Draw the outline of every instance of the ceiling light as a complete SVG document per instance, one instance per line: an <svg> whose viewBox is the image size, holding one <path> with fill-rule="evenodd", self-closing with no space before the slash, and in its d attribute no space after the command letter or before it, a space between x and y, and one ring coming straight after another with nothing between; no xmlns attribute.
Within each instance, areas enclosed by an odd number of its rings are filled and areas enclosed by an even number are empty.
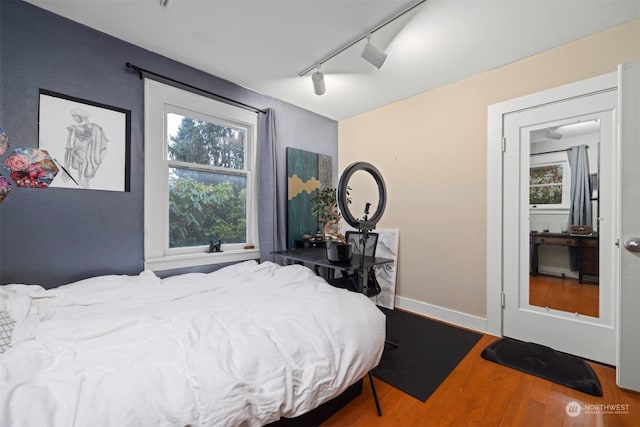
<svg viewBox="0 0 640 427"><path fill-rule="evenodd" d="M324 79L324 74L321 72L319 67L318 67L316 72L312 74L312 79L313 83L314 91L316 95L322 95L325 93L326 89Z"/></svg>
<svg viewBox="0 0 640 427"><path fill-rule="evenodd" d="M331 59L367 37L367 43L361 55L367 61L379 69L386 60L387 54L376 47L370 41L371 34L399 18L420 5L426 2L426 0L414 0L413 2L396 13L389 17L370 29L369 31L354 38L330 53L315 64L305 69L298 74L301 77L305 76L315 68L318 70L312 75L315 93L319 96L325 92L324 75L319 69L320 66Z"/></svg>
<svg viewBox="0 0 640 427"><path fill-rule="evenodd" d="M553 127L549 128L549 126L546 130L545 134L545 138L550 139L558 140L562 138L564 134L558 131L558 127Z"/></svg>
<svg viewBox="0 0 640 427"><path fill-rule="evenodd" d="M166 8L168 6L169 0L159 0L159 2L161 6L162 7Z"/></svg>
<svg viewBox="0 0 640 427"><path fill-rule="evenodd" d="M371 43L371 33L367 37L367 42L361 54L362 58L363 58L368 62L378 69L380 69L387 57L387 54L381 50Z"/></svg>

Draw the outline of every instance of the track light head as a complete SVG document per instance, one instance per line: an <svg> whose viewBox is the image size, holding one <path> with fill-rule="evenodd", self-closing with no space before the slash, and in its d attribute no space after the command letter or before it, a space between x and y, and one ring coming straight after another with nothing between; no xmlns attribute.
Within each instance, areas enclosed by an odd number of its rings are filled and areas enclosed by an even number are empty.
<svg viewBox="0 0 640 427"><path fill-rule="evenodd" d="M316 95L322 95L325 93L326 89L324 79L324 74L321 72L319 68L318 68L316 72L312 74L312 79L313 83L314 91Z"/></svg>
<svg viewBox="0 0 640 427"><path fill-rule="evenodd" d="M363 58L378 69L380 69L387 57L387 54L383 51L379 49L371 43L371 37L370 33L367 37L367 42L361 54L362 58Z"/></svg>
<svg viewBox="0 0 640 427"><path fill-rule="evenodd" d="M557 140L562 139L563 135L564 134L559 131L558 132L558 127L553 127L549 128L548 126L545 133L545 137L548 139L552 139Z"/></svg>

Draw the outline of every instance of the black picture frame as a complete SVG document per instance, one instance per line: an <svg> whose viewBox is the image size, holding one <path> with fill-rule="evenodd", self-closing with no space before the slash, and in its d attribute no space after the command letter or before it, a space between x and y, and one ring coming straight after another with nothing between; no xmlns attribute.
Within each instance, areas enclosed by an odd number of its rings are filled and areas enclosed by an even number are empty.
<svg viewBox="0 0 640 427"><path fill-rule="evenodd" d="M39 89L39 148L48 151L61 170L49 187L130 192L131 147L131 111L126 109L51 91L44 89Z"/></svg>

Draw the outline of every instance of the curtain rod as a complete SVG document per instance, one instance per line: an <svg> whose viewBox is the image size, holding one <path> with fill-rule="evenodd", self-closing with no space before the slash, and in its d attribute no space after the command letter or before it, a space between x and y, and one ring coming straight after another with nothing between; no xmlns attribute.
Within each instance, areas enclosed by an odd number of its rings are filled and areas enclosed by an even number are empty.
<svg viewBox="0 0 640 427"><path fill-rule="evenodd" d="M552 153L565 152L571 150L571 148L565 148L567 149L562 149L550 151L540 152L535 153L531 153L530 156L537 155L548 154ZM588 144L587 146L584 146L588 149L589 148Z"/></svg>
<svg viewBox="0 0 640 427"><path fill-rule="evenodd" d="M142 68L128 62L125 64L127 69L138 73L141 80L144 75L161 79L190 89L191 91L203 93L217 100L257 113L267 114L267 111L232 99L197 87L161 74Z"/></svg>

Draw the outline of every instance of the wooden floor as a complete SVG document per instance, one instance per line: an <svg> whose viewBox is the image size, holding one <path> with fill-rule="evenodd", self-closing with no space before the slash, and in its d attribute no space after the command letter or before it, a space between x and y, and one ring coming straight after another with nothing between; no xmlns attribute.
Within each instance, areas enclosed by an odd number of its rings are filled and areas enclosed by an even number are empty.
<svg viewBox="0 0 640 427"><path fill-rule="evenodd" d="M530 304L542 307L547 307L564 311L586 315L595 317L599 317L599 288L598 284L588 283L578 283L578 279L539 275L530 277Z"/></svg>
<svg viewBox="0 0 640 427"><path fill-rule="evenodd" d="M324 423L322 427L347 426L373 427L378 426L536 426L640 426L640 393L632 392L618 388L615 384L615 369L590 362L603 387L603 397L594 397L518 371L481 359L480 352L497 338L485 334L478 343L425 403L406 394L376 378L374 380L383 411L381 418L377 415L370 385L365 376L363 393ZM568 415L565 407L572 402L579 404L580 414L574 417Z"/></svg>

